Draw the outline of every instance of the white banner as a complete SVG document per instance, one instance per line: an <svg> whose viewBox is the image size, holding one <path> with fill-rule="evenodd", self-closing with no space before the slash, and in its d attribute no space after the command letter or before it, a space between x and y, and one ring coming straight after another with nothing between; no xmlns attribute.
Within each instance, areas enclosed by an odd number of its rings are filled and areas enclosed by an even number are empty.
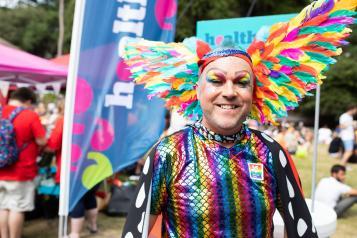
<svg viewBox="0 0 357 238"><path fill-rule="evenodd" d="M31 84L23 83L15 83L16 87L18 88L25 87L29 87L30 85Z"/></svg>
<svg viewBox="0 0 357 238"><path fill-rule="evenodd" d="M1 92L3 97L5 98L7 97L10 85L10 82L0 81L0 86Z"/></svg>
<svg viewBox="0 0 357 238"><path fill-rule="evenodd" d="M60 92L61 87L61 83L60 82L57 82L49 84L52 86L53 90L57 96Z"/></svg>
<svg viewBox="0 0 357 238"><path fill-rule="evenodd" d="M39 94L44 94L46 91L47 84L37 84L35 85L37 92L38 90Z"/></svg>

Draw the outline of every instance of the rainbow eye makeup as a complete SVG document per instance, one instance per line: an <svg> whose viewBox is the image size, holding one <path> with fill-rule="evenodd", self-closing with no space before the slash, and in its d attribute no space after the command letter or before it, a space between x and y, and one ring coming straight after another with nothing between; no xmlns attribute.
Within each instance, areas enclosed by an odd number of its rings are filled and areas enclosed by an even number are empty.
<svg viewBox="0 0 357 238"><path fill-rule="evenodd" d="M236 83L244 85L250 84L251 80L251 77L249 73L247 72L243 72L239 74L238 74L236 79Z"/></svg>
<svg viewBox="0 0 357 238"><path fill-rule="evenodd" d="M222 83L222 80L220 75L219 75L215 72L209 71L206 76L206 80L211 83Z"/></svg>

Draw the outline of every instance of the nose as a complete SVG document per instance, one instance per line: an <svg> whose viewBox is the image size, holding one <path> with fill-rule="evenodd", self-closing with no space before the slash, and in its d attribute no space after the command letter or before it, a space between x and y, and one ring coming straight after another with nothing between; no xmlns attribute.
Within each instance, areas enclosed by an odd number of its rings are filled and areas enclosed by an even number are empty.
<svg viewBox="0 0 357 238"><path fill-rule="evenodd" d="M235 97L237 96L235 88L235 85L229 80L227 80L223 88L222 96L223 95L225 97L230 99Z"/></svg>

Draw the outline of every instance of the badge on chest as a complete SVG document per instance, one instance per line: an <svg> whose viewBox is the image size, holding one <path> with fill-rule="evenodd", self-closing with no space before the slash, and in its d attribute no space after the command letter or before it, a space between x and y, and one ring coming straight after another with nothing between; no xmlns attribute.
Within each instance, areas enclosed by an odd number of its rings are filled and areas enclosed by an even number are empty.
<svg viewBox="0 0 357 238"><path fill-rule="evenodd" d="M253 180L259 181L263 181L264 175L264 169L263 164L259 163L248 163L249 171L250 178Z"/></svg>

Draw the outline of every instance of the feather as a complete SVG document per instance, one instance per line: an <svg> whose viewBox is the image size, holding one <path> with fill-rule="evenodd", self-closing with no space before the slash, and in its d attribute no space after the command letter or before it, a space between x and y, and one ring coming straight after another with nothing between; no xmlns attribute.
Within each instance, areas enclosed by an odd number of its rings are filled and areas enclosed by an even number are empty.
<svg viewBox="0 0 357 238"><path fill-rule="evenodd" d="M195 88L198 80L198 57L196 52L198 41L195 37L186 39L183 43L167 43L134 39L127 43L123 57L131 72L135 82L139 84L144 84L149 93L149 97L157 96L166 100L166 105L177 109L188 117L198 117L201 113L199 105L194 101L197 101Z"/></svg>
<svg viewBox="0 0 357 238"><path fill-rule="evenodd" d="M340 46L347 44L345 40L352 31L347 27L355 23L357 0L317 0L306 7L295 17L288 22L284 23L278 23L271 27L269 35L266 42L258 41L254 41L248 48L248 52L253 60L254 73L257 75L254 93L253 109L250 116L263 122L275 124L278 118L287 115L287 110L291 110L297 107L302 98L310 94L309 91L316 88L316 84L322 84L321 80L325 78L323 74L336 60L332 57L340 55L342 52ZM279 59L273 62L270 59Z"/></svg>

